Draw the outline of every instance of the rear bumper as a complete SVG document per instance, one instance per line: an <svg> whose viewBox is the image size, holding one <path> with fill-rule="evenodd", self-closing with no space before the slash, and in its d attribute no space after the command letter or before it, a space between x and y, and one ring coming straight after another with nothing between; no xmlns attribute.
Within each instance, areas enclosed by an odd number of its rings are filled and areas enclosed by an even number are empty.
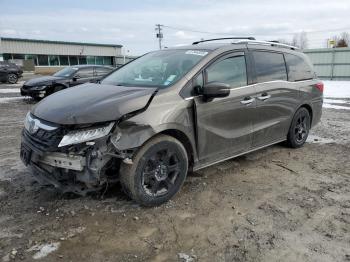
<svg viewBox="0 0 350 262"><path fill-rule="evenodd" d="M312 103L312 122L311 127L313 127L319 123L321 119L322 115L323 98L322 100L314 101Z"/></svg>

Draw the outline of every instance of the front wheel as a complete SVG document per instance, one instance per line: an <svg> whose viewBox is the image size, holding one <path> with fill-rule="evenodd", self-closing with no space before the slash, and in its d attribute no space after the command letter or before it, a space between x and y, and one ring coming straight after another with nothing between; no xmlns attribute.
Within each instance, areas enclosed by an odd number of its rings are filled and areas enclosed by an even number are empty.
<svg viewBox="0 0 350 262"><path fill-rule="evenodd" d="M8 74L8 83L13 84L17 83L18 80L18 76L15 74L12 73Z"/></svg>
<svg viewBox="0 0 350 262"><path fill-rule="evenodd" d="M159 135L146 143L136 154L133 158L133 164L122 163L120 169L120 181L123 188L128 196L143 206L156 206L164 203L174 196L180 189L186 177L188 169L188 158L186 150L182 144L175 138L165 135Z"/></svg>
<svg viewBox="0 0 350 262"><path fill-rule="evenodd" d="M310 116L309 111L305 108L303 107L298 109L293 118L287 137L287 142L290 147L294 148L298 148L302 146L303 146L307 139L309 133L310 127Z"/></svg>

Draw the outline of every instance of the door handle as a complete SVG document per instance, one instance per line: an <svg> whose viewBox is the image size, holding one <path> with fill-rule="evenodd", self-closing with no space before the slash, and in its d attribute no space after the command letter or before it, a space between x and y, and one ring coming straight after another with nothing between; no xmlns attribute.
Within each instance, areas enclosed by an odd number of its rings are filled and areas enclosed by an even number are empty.
<svg viewBox="0 0 350 262"><path fill-rule="evenodd" d="M263 93L261 96L257 97L259 100L263 101L268 99L272 96L267 94L268 93Z"/></svg>
<svg viewBox="0 0 350 262"><path fill-rule="evenodd" d="M247 97L240 101L241 104L248 105L252 103L255 99L256 98Z"/></svg>

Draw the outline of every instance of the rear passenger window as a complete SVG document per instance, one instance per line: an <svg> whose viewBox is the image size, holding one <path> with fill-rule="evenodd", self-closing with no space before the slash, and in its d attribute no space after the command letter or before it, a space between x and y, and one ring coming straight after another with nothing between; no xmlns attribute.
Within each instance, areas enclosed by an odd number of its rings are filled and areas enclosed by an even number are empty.
<svg viewBox="0 0 350 262"><path fill-rule="evenodd" d="M207 78L207 82L212 82L216 81L228 84L232 87L231 88L243 86L247 85L247 78L246 69L245 56L236 56L234 57L227 58L216 63L212 65L206 70Z"/></svg>
<svg viewBox="0 0 350 262"><path fill-rule="evenodd" d="M285 59L287 64L288 76L289 81L299 81L304 80L313 79L314 75L310 65L302 58L298 56L289 54L285 54Z"/></svg>
<svg viewBox="0 0 350 262"><path fill-rule="evenodd" d="M283 54L270 52L254 51L253 56L255 63L255 69L258 82L264 82L276 80L287 80L287 73L284 59Z"/></svg>

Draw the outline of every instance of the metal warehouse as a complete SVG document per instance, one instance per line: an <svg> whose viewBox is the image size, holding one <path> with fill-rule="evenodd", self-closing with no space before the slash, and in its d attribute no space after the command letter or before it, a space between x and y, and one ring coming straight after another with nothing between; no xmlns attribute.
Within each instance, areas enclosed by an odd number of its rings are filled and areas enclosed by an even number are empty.
<svg viewBox="0 0 350 262"><path fill-rule="evenodd" d="M46 40L23 39L15 38L0 38L0 60L10 60L23 66L25 71L35 71L37 73L46 73L56 71L62 67L71 65L92 64L118 66L121 61L125 62L121 54L122 45L114 44L83 43L77 42L52 41Z"/></svg>

